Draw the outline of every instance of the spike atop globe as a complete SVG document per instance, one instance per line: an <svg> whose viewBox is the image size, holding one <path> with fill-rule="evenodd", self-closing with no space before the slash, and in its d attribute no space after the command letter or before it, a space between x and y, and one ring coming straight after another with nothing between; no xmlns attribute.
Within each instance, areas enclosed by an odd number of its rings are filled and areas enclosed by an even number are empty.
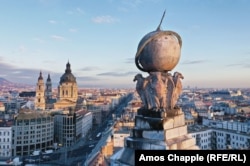
<svg viewBox="0 0 250 166"><path fill-rule="evenodd" d="M165 11L160 22L160 23L157 29L156 30L149 33L144 36L139 43L137 51L135 58L135 63L138 69L145 72L164 72L171 71L178 63L180 58L181 52L182 41L180 36L178 33L171 31L164 31L160 29L161 24L165 14Z"/></svg>

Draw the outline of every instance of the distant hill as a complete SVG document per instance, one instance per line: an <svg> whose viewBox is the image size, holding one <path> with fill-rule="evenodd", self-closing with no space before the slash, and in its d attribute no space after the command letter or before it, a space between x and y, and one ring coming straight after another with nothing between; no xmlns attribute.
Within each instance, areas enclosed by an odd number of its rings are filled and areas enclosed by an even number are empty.
<svg viewBox="0 0 250 166"><path fill-rule="evenodd" d="M10 84L14 84L13 83L5 79L0 77L0 85Z"/></svg>
<svg viewBox="0 0 250 166"><path fill-rule="evenodd" d="M14 83L4 78L1 78L0 76L0 88L6 87L5 88L7 87L12 88L16 87L14 88L28 88L33 86L29 85L17 83Z"/></svg>

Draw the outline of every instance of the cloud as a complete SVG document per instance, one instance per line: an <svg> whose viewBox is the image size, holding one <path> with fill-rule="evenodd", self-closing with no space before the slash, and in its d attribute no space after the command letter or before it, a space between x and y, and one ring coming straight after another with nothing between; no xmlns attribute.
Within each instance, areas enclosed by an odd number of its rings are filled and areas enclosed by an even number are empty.
<svg viewBox="0 0 250 166"><path fill-rule="evenodd" d="M33 86L35 86L37 82L37 80L39 76L40 70L42 73L42 75L45 82L49 73L50 74L53 86L54 85L58 85L59 80L60 82L60 77L62 76L63 72L61 72L57 73L49 70L39 69L31 69L19 67L3 62L0 61L0 71L4 71L4 73L1 73L0 76L14 83L18 83L25 84Z"/></svg>
<svg viewBox="0 0 250 166"><path fill-rule="evenodd" d="M49 20L49 23L54 24L58 23L54 20Z"/></svg>
<svg viewBox="0 0 250 166"><path fill-rule="evenodd" d="M195 60L191 61L187 60L188 61L185 61L181 64L189 64L187 65L192 64L199 64L207 62L204 60Z"/></svg>
<svg viewBox="0 0 250 166"><path fill-rule="evenodd" d="M40 43L44 43L44 40L40 38L35 38L32 40L39 42Z"/></svg>
<svg viewBox="0 0 250 166"><path fill-rule="evenodd" d="M1 76L10 81L16 83L21 83L26 84L35 85L36 82L39 75L40 70L36 69L19 68L4 62L0 62L0 71L4 71L4 75L3 73ZM47 73L49 72L44 70L43 73Z"/></svg>
<svg viewBox="0 0 250 166"><path fill-rule="evenodd" d="M96 81L101 80L95 77L88 76L84 76L82 77L77 77L76 79L77 83L78 81L81 82L88 81L86 82L91 81Z"/></svg>
<svg viewBox="0 0 250 166"><path fill-rule="evenodd" d="M61 4L61 0L38 0L38 2L42 5L46 7L59 7L57 6Z"/></svg>
<svg viewBox="0 0 250 166"><path fill-rule="evenodd" d="M51 38L55 40L62 41L66 40L65 39L64 37L56 35L52 35Z"/></svg>
<svg viewBox="0 0 250 166"><path fill-rule="evenodd" d="M115 72L107 72L98 74L96 75L100 76L107 76L120 77L129 76L137 74L136 72L127 72L123 73Z"/></svg>
<svg viewBox="0 0 250 166"><path fill-rule="evenodd" d="M89 71L100 70L100 68L95 66L89 66L82 68L79 70L84 71Z"/></svg>
<svg viewBox="0 0 250 166"><path fill-rule="evenodd" d="M118 11L124 12L128 12L129 10L127 8L123 7L118 7Z"/></svg>
<svg viewBox="0 0 250 166"><path fill-rule="evenodd" d="M228 67L238 67L236 68L240 67L245 68L250 68L250 64L248 63L236 63L234 64L229 64L225 66Z"/></svg>
<svg viewBox="0 0 250 166"><path fill-rule="evenodd" d="M80 15L79 14L81 15L86 13L80 8L78 7L72 10L67 11L67 14L71 15L76 14Z"/></svg>
<svg viewBox="0 0 250 166"><path fill-rule="evenodd" d="M14 71L11 73L15 74L19 74L23 72L16 70L18 71Z"/></svg>
<svg viewBox="0 0 250 166"><path fill-rule="evenodd" d="M52 81L52 85L55 89L58 84L60 80L60 78L63 74L63 71L58 73L53 72L48 70L32 69L23 68L14 66L7 63L3 62L0 61L0 71L4 71L5 72L0 74L0 77L4 78L11 82L29 85L35 88L39 75L40 71L42 71L42 75L45 83L47 77L49 73ZM115 88L134 87L134 85L131 80L127 81L119 81L116 76L121 77L128 75L135 75L135 72L125 72L123 73L109 72L107 73L102 73L99 75L115 76L112 78L105 77L87 76L76 76L76 80L78 85L78 87L84 87L84 88L88 87L97 88L97 87L110 88L110 87ZM126 83L130 81L132 83ZM91 69L90 66L89 69Z"/></svg>
<svg viewBox="0 0 250 166"><path fill-rule="evenodd" d="M70 28L69 31L72 32L77 32L79 30L72 28Z"/></svg>
<svg viewBox="0 0 250 166"><path fill-rule="evenodd" d="M142 0L122 0L122 4L124 4L124 5L132 8L136 8L138 5L142 3Z"/></svg>
<svg viewBox="0 0 250 166"><path fill-rule="evenodd" d="M133 58L129 58L125 60L127 61L124 63L135 63L135 59Z"/></svg>
<svg viewBox="0 0 250 166"><path fill-rule="evenodd" d="M5 75L6 74L9 72L14 70L12 69L16 69L11 65L9 64L4 62L0 62L0 71L5 71ZM1 59L2 61L2 58Z"/></svg>
<svg viewBox="0 0 250 166"><path fill-rule="evenodd" d="M76 11L80 14L84 14L84 11L81 9L80 8L76 8Z"/></svg>
<svg viewBox="0 0 250 166"><path fill-rule="evenodd" d="M92 18L92 21L95 23L101 24L102 23L112 23L117 22L117 20L111 16L109 15L104 15L102 16L98 16L94 18Z"/></svg>
<svg viewBox="0 0 250 166"><path fill-rule="evenodd" d="M72 11L67 11L67 14L71 15L75 13Z"/></svg>
<svg viewBox="0 0 250 166"><path fill-rule="evenodd" d="M250 68L250 64L244 64L243 67L246 68Z"/></svg>
<svg viewBox="0 0 250 166"><path fill-rule="evenodd" d="M6 77L8 75L3 74L1 75L0 73L0 77Z"/></svg>
<svg viewBox="0 0 250 166"><path fill-rule="evenodd" d="M21 53L25 52L27 49L25 46L21 45L20 47L19 45L18 51Z"/></svg>
<svg viewBox="0 0 250 166"><path fill-rule="evenodd" d="M132 10L137 9L138 9L138 5L139 6L142 4L149 3L147 4L158 3L162 1L163 0L121 0L121 3L119 3L120 5L117 9L119 10L117 11L125 12L129 12L132 8ZM110 1L110 3L116 2L114 1Z"/></svg>
<svg viewBox="0 0 250 166"><path fill-rule="evenodd" d="M47 60L43 61L43 63L48 64L55 64L57 62L55 61L50 60Z"/></svg>
<svg viewBox="0 0 250 166"><path fill-rule="evenodd" d="M237 64L231 64L225 65L228 67L241 66L243 66L242 62L241 64L239 63Z"/></svg>

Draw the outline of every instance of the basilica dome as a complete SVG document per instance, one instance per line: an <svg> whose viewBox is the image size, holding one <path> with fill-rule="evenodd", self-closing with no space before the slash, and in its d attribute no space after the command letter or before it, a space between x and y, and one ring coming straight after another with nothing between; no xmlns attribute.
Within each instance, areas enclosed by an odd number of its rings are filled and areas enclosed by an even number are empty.
<svg viewBox="0 0 250 166"><path fill-rule="evenodd" d="M76 83L76 79L74 75L71 73L70 65L69 61L66 65L66 69L64 74L61 76L60 80L60 84L65 83Z"/></svg>

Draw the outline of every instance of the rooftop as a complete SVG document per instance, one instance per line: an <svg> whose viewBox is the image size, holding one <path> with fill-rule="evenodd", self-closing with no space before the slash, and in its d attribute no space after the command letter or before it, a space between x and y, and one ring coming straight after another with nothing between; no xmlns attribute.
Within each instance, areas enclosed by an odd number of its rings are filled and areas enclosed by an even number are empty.
<svg viewBox="0 0 250 166"><path fill-rule="evenodd" d="M0 127L11 127L13 125L13 121L11 120L4 120L0 119Z"/></svg>
<svg viewBox="0 0 250 166"><path fill-rule="evenodd" d="M188 133L199 132L205 131L210 129L212 128L203 125L199 125L195 124L196 125L192 125L188 126Z"/></svg>
<svg viewBox="0 0 250 166"><path fill-rule="evenodd" d="M44 112L41 112L33 110L24 110L20 111L20 112L16 118L16 120L25 120L32 119L41 118L45 118L50 117L50 115Z"/></svg>

